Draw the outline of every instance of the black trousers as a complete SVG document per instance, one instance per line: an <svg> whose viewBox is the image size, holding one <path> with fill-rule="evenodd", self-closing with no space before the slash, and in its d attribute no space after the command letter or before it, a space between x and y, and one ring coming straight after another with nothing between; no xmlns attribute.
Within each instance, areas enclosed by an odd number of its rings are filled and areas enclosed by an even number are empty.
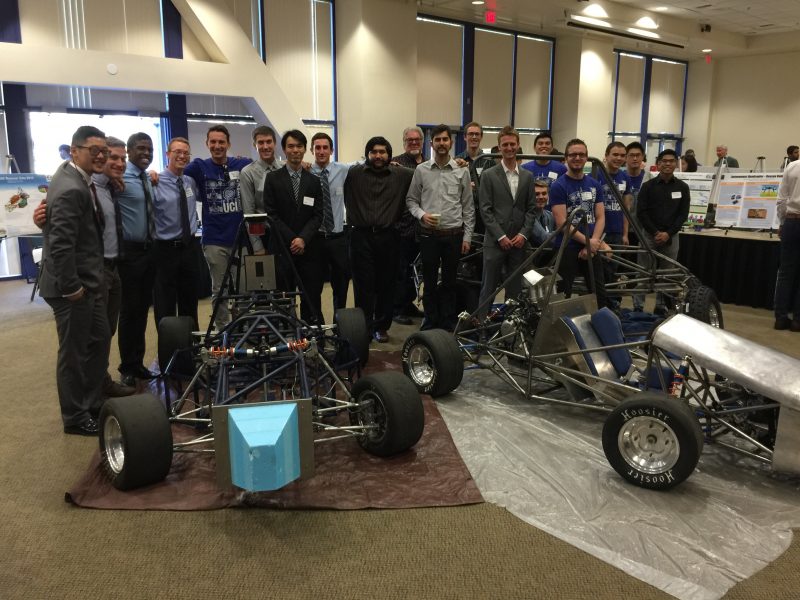
<svg viewBox="0 0 800 600"><path fill-rule="evenodd" d="M590 291L595 292L599 309L609 305L605 289L605 281L602 260L598 252L590 261L579 258L580 247L569 245L564 251L558 272L562 279L562 290L566 297L570 297L575 277L580 272L585 280L588 288L590 284L589 268L592 269L595 282L595 289Z"/></svg>
<svg viewBox="0 0 800 600"><path fill-rule="evenodd" d="M156 269L154 291L154 313L157 324L166 316L186 316L193 319L195 329L199 329L197 283L201 276L201 246L198 238L192 238L188 245L180 241L154 241L153 254Z"/></svg>
<svg viewBox="0 0 800 600"><path fill-rule="evenodd" d="M400 260L398 266L398 276L395 290L394 309L394 315L403 315L408 307L417 299L417 291L413 277L413 264L417 257L420 251L419 243L413 235L412 237L399 237L399 248Z"/></svg>
<svg viewBox="0 0 800 600"><path fill-rule="evenodd" d="M334 309L346 308L348 290L351 276L348 249L347 231L340 234L334 234L335 237L325 237L320 233L318 241L322 247L321 254L321 259L323 263L323 268L327 271L332 289Z"/></svg>
<svg viewBox="0 0 800 600"><path fill-rule="evenodd" d="M369 228L352 228L350 240L350 257L356 307L362 308L369 326L375 331L388 331L392 322L399 255L398 251L399 235L395 229L389 228L373 230Z"/></svg>
<svg viewBox="0 0 800 600"><path fill-rule="evenodd" d="M310 324L324 323L321 311L321 298L324 281L325 269L322 255L324 247L316 236L306 246L303 255L292 255L288 246L277 250L276 259L276 276L278 289L284 291L294 291L298 289L302 289L300 309L302 319Z"/></svg>
<svg viewBox="0 0 800 600"><path fill-rule="evenodd" d="M155 272L152 245L134 242L122 242L122 258L118 260L118 267L122 288L122 295L119 319L118 341L121 363L118 370L123 374L131 373L143 364L145 349L145 336L149 310L152 303Z"/></svg>
<svg viewBox="0 0 800 600"><path fill-rule="evenodd" d="M58 394L63 424L67 426L78 425L90 418L90 411L99 408L102 401L102 384L108 365L110 338L104 291L86 291L80 300L72 301L62 298L44 298L52 308L55 318L59 343L56 374Z"/></svg>
<svg viewBox="0 0 800 600"><path fill-rule="evenodd" d="M420 235L419 240L420 250L423 267L423 307L425 315L425 328L436 328L453 329L457 321L456 291L455 291L458 262L461 256L462 234L441 236L429 235ZM441 271L441 283L438 282Z"/></svg>

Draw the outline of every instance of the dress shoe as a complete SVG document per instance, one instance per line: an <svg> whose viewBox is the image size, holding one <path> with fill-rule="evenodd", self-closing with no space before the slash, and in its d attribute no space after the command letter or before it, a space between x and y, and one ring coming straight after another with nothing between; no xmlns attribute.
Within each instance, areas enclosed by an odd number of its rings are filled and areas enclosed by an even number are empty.
<svg viewBox="0 0 800 600"><path fill-rule="evenodd" d="M143 366L139 366L131 371L123 372L122 373L121 381L123 385L135 387L137 379L149 380L157 377L157 374L151 372Z"/></svg>
<svg viewBox="0 0 800 600"><path fill-rule="evenodd" d="M88 418L83 422L76 425L65 425L63 429L65 434L88 436L98 436L98 423L92 418Z"/></svg>
<svg viewBox="0 0 800 600"><path fill-rule="evenodd" d="M113 398L116 397L124 397L136 394L135 377L132 385L125 384L114 381L108 381L103 388L103 393L105 397Z"/></svg>
<svg viewBox="0 0 800 600"><path fill-rule="evenodd" d="M136 379L134 375L126 374L121 374L121 382L123 386L130 387L136 387Z"/></svg>
<svg viewBox="0 0 800 600"><path fill-rule="evenodd" d="M789 326L789 330L793 332L800 332L800 320L792 320Z"/></svg>
<svg viewBox="0 0 800 600"><path fill-rule="evenodd" d="M388 342L389 338L387 331L383 330L376 330L373 335L375 341L382 343Z"/></svg>
<svg viewBox="0 0 800 600"><path fill-rule="evenodd" d="M414 304L410 302L402 311L402 315L410 317L423 317L424 313Z"/></svg>
<svg viewBox="0 0 800 600"><path fill-rule="evenodd" d="M412 321L411 317L404 315L397 315L393 317L393 321L396 323L403 325L411 325L413 321Z"/></svg>
<svg viewBox="0 0 800 600"><path fill-rule="evenodd" d="M776 330L786 330L790 328L792 321L787 317L779 317L775 319L774 328Z"/></svg>

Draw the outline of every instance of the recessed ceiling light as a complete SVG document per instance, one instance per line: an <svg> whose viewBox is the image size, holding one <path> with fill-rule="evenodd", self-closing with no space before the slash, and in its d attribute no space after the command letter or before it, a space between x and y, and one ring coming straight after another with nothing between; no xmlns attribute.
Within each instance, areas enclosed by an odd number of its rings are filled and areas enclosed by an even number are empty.
<svg viewBox="0 0 800 600"><path fill-rule="evenodd" d="M708 53L712 52L712 49L710 48L706 48L701 51L704 53Z"/></svg>
<svg viewBox="0 0 800 600"><path fill-rule="evenodd" d="M600 19L578 15L571 15L571 18L576 21L581 22L588 24L597 26L610 28L612 26L607 22Z"/></svg>
<svg viewBox="0 0 800 600"><path fill-rule="evenodd" d="M632 28L627 28L627 31L636 35L644 37L653 38L660 38L660 35L652 31L642 29Z"/></svg>
<svg viewBox="0 0 800 600"><path fill-rule="evenodd" d="M607 18L610 16L608 14L602 6L596 3L592 3L585 8L582 12L585 15L589 17L600 18Z"/></svg>
<svg viewBox="0 0 800 600"><path fill-rule="evenodd" d="M482 5L484 4L484 0L473 0L472 3L474 5Z"/></svg>
<svg viewBox="0 0 800 600"><path fill-rule="evenodd" d="M635 24L638 27L649 29L656 29L660 26L649 16L644 16L637 20Z"/></svg>
<svg viewBox="0 0 800 600"><path fill-rule="evenodd" d="M668 7L664 6L659 6L652 9L653 10L659 12L666 12L670 9Z"/></svg>

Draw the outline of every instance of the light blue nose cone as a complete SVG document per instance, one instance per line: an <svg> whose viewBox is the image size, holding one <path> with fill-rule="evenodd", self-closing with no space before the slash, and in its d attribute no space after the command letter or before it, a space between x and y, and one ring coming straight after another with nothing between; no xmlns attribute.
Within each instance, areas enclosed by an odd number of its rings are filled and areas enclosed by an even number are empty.
<svg viewBox="0 0 800 600"><path fill-rule="evenodd" d="M249 491L268 491L278 489L299 478L301 474L297 404L292 403L277 403L263 405L234 407L229 410L228 418L231 471L232 484Z"/></svg>

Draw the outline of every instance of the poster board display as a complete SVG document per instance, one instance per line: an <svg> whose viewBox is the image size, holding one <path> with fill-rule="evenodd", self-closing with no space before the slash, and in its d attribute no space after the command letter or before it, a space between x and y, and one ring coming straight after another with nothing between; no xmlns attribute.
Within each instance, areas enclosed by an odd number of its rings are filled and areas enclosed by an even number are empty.
<svg viewBox="0 0 800 600"><path fill-rule="evenodd" d="M777 200L778 190L782 177L782 173L724 173L720 182L716 213L716 225L724 227L730 226L751 229L764 229L777 228L779 224L777 216Z"/></svg>
<svg viewBox="0 0 800 600"><path fill-rule="evenodd" d="M31 235L40 235L41 231L33 224L32 216L35 208L46 197L50 176L34 174L0 174L0 199L3 205L3 209L0 213L0 237L15 237Z"/></svg>
<svg viewBox="0 0 800 600"><path fill-rule="evenodd" d="M711 198L714 180L714 173L693 172L691 173L675 172L675 176L682 180L689 186L691 198L689 215L687 221L688 225L698 226L702 226Z"/></svg>

